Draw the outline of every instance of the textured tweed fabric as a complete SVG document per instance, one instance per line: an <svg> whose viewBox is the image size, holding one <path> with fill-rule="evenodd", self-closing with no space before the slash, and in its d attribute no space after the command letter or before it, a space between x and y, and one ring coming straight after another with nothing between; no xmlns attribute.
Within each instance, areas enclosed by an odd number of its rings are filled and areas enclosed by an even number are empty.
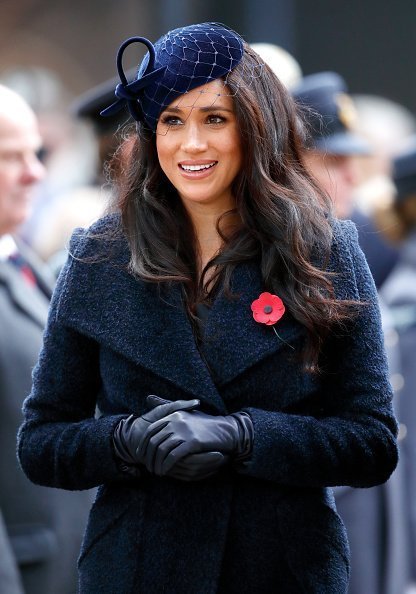
<svg viewBox="0 0 416 594"><path fill-rule="evenodd" d="M233 300L219 292L206 321L203 358L199 352L177 287L159 296L156 286L140 282L127 272L129 253L125 239L105 239L119 223L117 217L108 217L87 231L77 230L72 239L69 259L57 282L40 360L34 372L33 389L24 406L25 420L19 435L19 458L25 472L36 483L67 489L83 489L100 485L98 497L92 509L79 561L81 594L141 593L146 594L290 593L343 594L347 591L349 560L346 532L333 504L331 485L371 486L386 481L397 463L396 432L375 288L351 222L335 222L331 263L338 297L366 301L357 318L329 337L322 354L323 374L305 374L296 355L304 343L305 329L286 311L278 323L279 340L272 328L254 321L250 305L265 290L256 262L238 265L232 279ZM112 432L122 415L143 412L149 392L172 400L199 397L204 412L221 414L243 410L251 415L255 432L252 458L239 472L228 469L212 479L191 484L144 474L140 479L127 478L119 469L112 448Z"/></svg>

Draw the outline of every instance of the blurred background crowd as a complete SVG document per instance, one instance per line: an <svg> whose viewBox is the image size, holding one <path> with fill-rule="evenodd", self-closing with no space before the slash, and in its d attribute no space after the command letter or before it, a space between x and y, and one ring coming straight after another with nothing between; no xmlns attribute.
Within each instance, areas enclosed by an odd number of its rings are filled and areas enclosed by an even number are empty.
<svg viewBox="0 0 416 594"><path fill-rule="evenodd" d="M111 189L105 177L106 165L126 130L127 114L105 119L98 114L114 97L115 53L120 43L129 36L142 35L154 41L168 29L196 22L218 21L238 30L272 68L296 99L309 126L304 158L312 172L333 199L337 216L354 220L378 290L399 427L401 461L387 484L370 489L335 488L337 507L346 524L350 540L352 559L350 594L414 594L416 590L416 122L416 88L414 70L416 3L407 0L394 5L386 0L353 0L335 5L328 0L228 0L129 0L84 2L61 0L3 0L0 6L0 294L0 594L76 594L76 558L94 492L74 494L33 486L21 474L15 455L15 435L21 420L20 407L30 388L30 375L39 350L51 291L66 254L67 241L74 227L89 225L105 210ZM133 78L135 65L143 57L132 52L125 67ZM8 88L25 101L7 93Z"/></svg>

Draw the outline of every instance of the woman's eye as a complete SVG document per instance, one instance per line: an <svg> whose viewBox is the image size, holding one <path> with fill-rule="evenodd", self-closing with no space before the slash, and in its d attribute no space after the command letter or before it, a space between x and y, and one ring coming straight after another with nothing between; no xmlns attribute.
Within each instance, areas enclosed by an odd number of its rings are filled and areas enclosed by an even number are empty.
<svg viewBox="0 0 416 594"><path fill-rule="evenodd" d="M211 124L220 124L224 123L225 119L225 118L219 115L210 115L208 118L208 123Z"/></svg>
<svg viewBox="0 0 416 594"><path fill-rule="evenodd" d="M179 117L175 116L170 116L168 115L162 118L162 123L167 126L177 126L182 124L182 120Z"/></svg>

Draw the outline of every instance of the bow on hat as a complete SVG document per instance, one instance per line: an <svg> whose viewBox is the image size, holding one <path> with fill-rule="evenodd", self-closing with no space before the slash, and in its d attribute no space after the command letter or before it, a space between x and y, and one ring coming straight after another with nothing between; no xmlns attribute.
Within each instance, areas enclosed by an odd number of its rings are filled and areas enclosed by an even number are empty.
<svg viewBox="0 0 416 594"><path fill-rule="evenodd" d="M155 49L152 43L147 39L143 37L136 36L128 39L120 46L117 56L117 68L121 83L117 84L115 91L115 95L119 99L99 113L103 116L110 116L116 114L123 108L126 103L133 118L138 121L143 120L143 114L140 105L140 94L138 92L154 81L164 73L166 66L154 69L155 61ZM129 83L125 75L122 64L123 53L128 46L135 42L145 44L149 52L149 57L148 64L143 75L139 78Z"/></svg>
<svg viewBox="0 0 416 594"><path fill-rule="evenodd" d="M181 28L170 31L153 45L149 40L143 37L133 37L128 39L120 46L117 56L117 67L121 82L116 86L115 93L118 100L100 113L104 116L113 115L126 105L135 121L144 122L155 132L160 112L177 97L193 89L225 76L239 64L244 52L244 44L242 38L234 31L219 23L202 23ZM128 46L136 42L143 43L148 49L148 53L144 58L139 68L137 77L133 82L128 82L122 66L123 53Z"/></svg>

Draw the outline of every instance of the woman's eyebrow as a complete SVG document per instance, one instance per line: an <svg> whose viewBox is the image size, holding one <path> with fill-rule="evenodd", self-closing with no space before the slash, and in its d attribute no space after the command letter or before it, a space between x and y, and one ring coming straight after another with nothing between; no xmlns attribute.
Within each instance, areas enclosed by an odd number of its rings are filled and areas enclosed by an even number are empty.
<svg viewBox="0 0 416 594"><path fill-rule="evenodd" d="M209 106L203 107L198 107L199 110L204 112L215 111L215 112L222 111L226 112L233 113L234 110L223 106L219 106L214 104Z"/></svg>
<svg viewBox="0 0 416 594"><path fill-rule="evenodd" d="M183 109L186 109L190 107L193 107L193 109L197 109L202 112L216 112L221 111L225 112L234 113L234 110L223 106L212 104L213 105L205 106L184 106L184 108L174 106L168 107L164 110L164 113L169 112L177 114L182 113Z"/></svg>

